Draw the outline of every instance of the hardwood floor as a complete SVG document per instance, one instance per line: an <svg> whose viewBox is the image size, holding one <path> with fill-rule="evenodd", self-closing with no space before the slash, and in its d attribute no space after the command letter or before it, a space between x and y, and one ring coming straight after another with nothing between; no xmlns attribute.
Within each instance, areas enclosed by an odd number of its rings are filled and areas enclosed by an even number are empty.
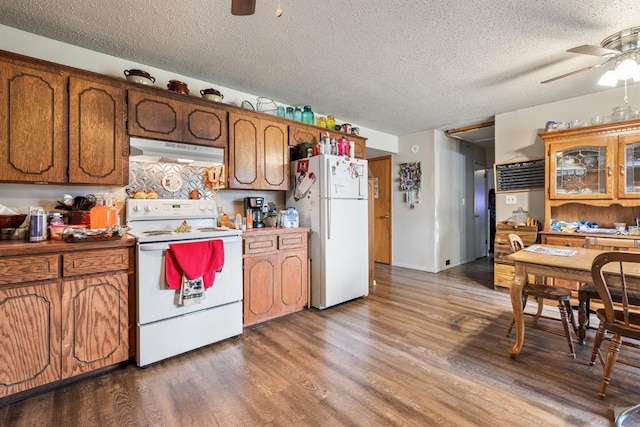
<svg viewBox="0 0 640 427"><path fill-rule="evenodd" d="M132 365L0 408L0 426L10 426L390 426L609 426L613 406L628 406L640 400L640 390L636 385L640 370L618 363L605 400L596 399L602 371L600 364L588 365L594 331L589 331L586 346L576 345L577 359L569 358L565 338L528 327L522 353L514 360L506 354L514 339L504 337L512 314L508 294L492 290L491 260L484 259L436 274L382 265L375 266L377 283L368 297L325 310L308 310L244 329L242 336L140 369ZM638 350L622 348L621 357ZM549 327L561 327L559 323L547 320Z"/></svg>

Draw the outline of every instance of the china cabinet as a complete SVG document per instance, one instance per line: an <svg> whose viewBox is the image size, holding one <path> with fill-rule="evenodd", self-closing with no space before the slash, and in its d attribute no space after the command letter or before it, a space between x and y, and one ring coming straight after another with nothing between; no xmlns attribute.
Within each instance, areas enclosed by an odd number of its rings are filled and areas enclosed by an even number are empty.
<svg viewBox="0 0 640 427"><path fill-rule="evenodd" d="M545 201L545 231L550 229L551 220L571 222L578 221L588 221L598 223L601 228L613 228L613 222L622 222L629 223L640 215L639 203L640 195L640 119L552 132L543 132L538 135L544 140L546 157L545 166L546 186Z"/></svg>

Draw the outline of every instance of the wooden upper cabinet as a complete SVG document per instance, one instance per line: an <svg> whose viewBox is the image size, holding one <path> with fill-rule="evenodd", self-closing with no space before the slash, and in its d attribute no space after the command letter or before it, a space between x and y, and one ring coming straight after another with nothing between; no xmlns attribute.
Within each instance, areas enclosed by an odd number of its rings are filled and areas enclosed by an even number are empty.
<svg viewBox="0 0 640 427"><path fill-rule="evenodd" d="M319 142L321 137L321 133L320 129L313 127L293 124L289 124L289 146L297 146L302 143L308 143L313 144Z"/></svg>
<svg viewBox="0 0 640 427"><path fill-rule="evenodd" d="M221 109L205 107L200 105L193 105L185 104L184 116L186 121L183 136L183 142L217 147L222 148L226 148L228 143L227 120L227 112Z"/></svg>
<svg viewBox="0 0 640 427"><path fill-rule="evenodd" d="M355 144L354 154L355 158L365 159L366 157L366 139L358 137L352 135L349 138L350 141Z"/></svg>
<svg viewBox="0 0 640 427"><path fill-rule="evenodd" d="M125 96L125 90L114 86L89 81L71 76L69 92L69 183L86 184L126 185L128 181L128 146L124 129L124 123L126 111Z"/></svg>
<svg viewBox="0 0 640 427"><path fill-rule="evenodd" d="M47 71L9 62L2 62L0 69L0 180L11 182L36 182L65 183L67 179L66 171L68 154L67 149L67 77L61 73Z"/></svg>
<svg viewBox="0 0 640 427"><path fill-rule="evenodd" d="M129 115L128 131L130 135L171 141L226 148L228 139L227 128L227 111L221 108L206 106L188 100L182 101L168 97L158 96L131 90L128 93Z"/></svg>
<svg viewBox="0 0 640 427"><path fill-rule="evenodd" d="M128 93L128 135L154 138L173 141L181 141L182 137L181 103L172 99L130 90Z"/></svg>
<svg viewBox="0 0 640 427"><path fill-rule="evenodd" d="M244 189L279 190L288 190L289 149L287 125L277 122L271 121L248 115L231 112L229 116L229 188Z"/></svg>

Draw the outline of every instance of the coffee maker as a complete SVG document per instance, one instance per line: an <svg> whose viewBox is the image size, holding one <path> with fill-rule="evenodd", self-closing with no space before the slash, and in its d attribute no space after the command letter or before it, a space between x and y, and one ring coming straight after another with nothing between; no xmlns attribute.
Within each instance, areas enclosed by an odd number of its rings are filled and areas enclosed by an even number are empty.
<svg viewBox="0 0 640 427"><path fill-rule="evenodd" d="M263 213L264 197L244 197L244 208L247 215L251 215L253 223L253 228L262 228L266 226L263 220Z"/></svg>

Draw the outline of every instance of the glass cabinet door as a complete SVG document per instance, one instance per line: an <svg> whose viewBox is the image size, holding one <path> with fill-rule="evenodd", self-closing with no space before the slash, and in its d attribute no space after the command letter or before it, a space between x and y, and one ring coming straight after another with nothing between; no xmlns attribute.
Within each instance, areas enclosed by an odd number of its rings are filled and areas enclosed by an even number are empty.
<svg viewBox="0 0 640 427"><path fill-rule="evenodd" d="M636 135L632 136L621 136L619 142L619 164L617 173L619 173L618 196L622 198L640 198L640 136Z"/></svg>
<svg viewBox="0 0 640 427"><path fill-rule="evenodd" d="M592 141L588 138L582 138L573 143L569 141L550 145L549 159L550 163L550 198L559 199L607 199L612 198L612 172L614 144L610 142L608 138L599 138Z"/></svg>

